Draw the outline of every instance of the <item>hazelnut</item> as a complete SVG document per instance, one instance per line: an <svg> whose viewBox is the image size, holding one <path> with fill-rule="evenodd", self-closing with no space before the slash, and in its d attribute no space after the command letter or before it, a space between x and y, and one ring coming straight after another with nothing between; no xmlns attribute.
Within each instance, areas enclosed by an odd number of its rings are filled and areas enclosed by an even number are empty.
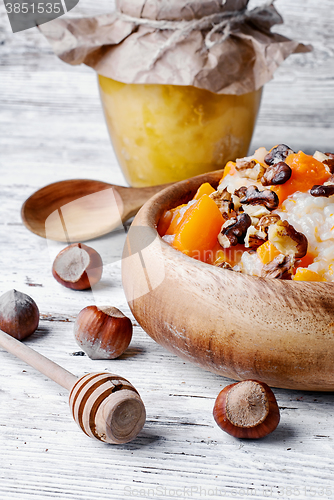
<svg viewBox="0 0 334 500"><path fill-rule="evenodd" d="M37 329L39 322L39 310L34 300L29 296L14 289L7 292L0 297L0 329L18 340L22 340L32 334Z"/></svg>
<svg viewBox="0 0 334 500"><path fill-rule="evenodd" d="M269 386L265 383L254 380L247 380L236 383L226 386L219 394L215 402L213 413L214 418L219 427L234 437L255 439L264 437L276 429L280 419L279 409L274 395Z"/></svg>
<svg viewBox="0 0 334 500"><path fill-rule="evenodd" d="M81 243L75 243L62 250L56 257L53 263L52 272L56 280L64 286L76 290L82 290L90 288L98 282L101 278L103 265L102 260L97 251L90 247Z"/></svg>
<svg viewBox="0 0 334 500"><path fill-rule="evenodd" d="M114 359L120 356L127 348L130 343L132 336L132 325L131 320L115 307L103 306L88 306L79 312L74 325L74 332L76 341L87 355L92 359Z"/></svg>

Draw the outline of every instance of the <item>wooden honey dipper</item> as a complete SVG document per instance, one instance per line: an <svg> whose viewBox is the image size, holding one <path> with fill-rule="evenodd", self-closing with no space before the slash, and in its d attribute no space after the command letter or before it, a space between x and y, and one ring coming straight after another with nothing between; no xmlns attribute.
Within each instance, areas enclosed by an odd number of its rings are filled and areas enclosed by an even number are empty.
<svg viewBox="0 0 334 500"><path fill-rule="evenodd" d="M0 344L4 349L13 354L57 383L70 391L69 402L74 419L86 435L101 441L114 444L119 444L128 442L135 438L144 426L146 416L145 407L137 391L130 382L122 377L107 372L99 373L90 373L79 378L52 361L0 330Z"/></svg>

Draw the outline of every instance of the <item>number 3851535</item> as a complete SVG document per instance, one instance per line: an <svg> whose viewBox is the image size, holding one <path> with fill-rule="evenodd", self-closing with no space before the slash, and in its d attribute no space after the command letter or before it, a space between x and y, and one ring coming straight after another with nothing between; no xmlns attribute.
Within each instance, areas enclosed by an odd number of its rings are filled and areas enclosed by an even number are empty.
<svg viewBox="0 0 334 500"><path fill-rule="evenodd" d="M62 11L61 2L50 3L50 2L46 3L42 2L35 3L35 2L30 3L26 2L20 3L17 2L13 3L6 3L5 6L8 14L26 14L30 13L49 14L53 13L58 14Z"/></svg>

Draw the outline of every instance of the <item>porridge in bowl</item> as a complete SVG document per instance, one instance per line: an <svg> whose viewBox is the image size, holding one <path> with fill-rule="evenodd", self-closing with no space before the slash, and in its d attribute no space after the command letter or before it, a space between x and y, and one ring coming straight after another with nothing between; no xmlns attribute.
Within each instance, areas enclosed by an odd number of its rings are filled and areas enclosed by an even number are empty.
<svg viewBox="0 0 334 500"><path fill-rule="evenodd" d="M164 212L159 222L158 230L163 239L173 247L194 258L219 267L255 276L303 281L334 281L334 175L334 154L317 152L312 156L301 152L295 153L288 146L281 144L268 151L261 147L251 156L227 163L221 180L216 191L209 183L202 184L191 201Z"/></svg>

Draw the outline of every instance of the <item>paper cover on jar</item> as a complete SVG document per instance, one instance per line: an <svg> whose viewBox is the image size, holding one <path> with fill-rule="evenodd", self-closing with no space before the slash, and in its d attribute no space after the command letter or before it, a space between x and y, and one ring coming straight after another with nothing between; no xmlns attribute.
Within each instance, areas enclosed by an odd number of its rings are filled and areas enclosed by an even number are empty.
<svg viewBox="0 0 334 500"><path fill-rule="evenodd" d="M249 0L116 0L116 12L89 18L58 19L39 27L51 44L55 52L63 61L75 65L83 63L91 67L101 75L126 83L189 85L217 93L232 94L243 94L259 89L272 78L275 70L291 53L308 52L311 48L271 31L272 26L284 22L272 3L250 10L246 9Z"/></svg>

